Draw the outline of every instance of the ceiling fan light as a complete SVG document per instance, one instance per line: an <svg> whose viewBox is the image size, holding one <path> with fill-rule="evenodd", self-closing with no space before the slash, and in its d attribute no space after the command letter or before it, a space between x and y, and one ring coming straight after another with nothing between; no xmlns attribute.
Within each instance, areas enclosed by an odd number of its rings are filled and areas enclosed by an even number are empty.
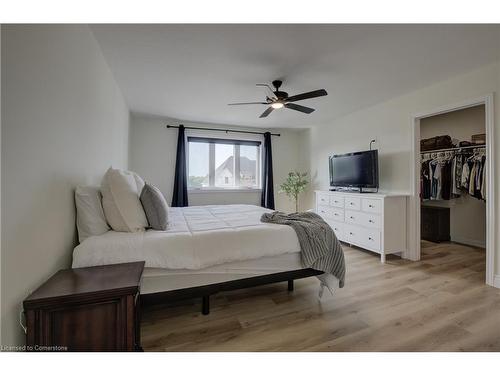
<svg viewBox="0 0 500 375"><path fill-rule="evenodd" d="M284 104L280 102L275 102L271 104L271 107L275 109L280 109L284 107Z"/></svg>

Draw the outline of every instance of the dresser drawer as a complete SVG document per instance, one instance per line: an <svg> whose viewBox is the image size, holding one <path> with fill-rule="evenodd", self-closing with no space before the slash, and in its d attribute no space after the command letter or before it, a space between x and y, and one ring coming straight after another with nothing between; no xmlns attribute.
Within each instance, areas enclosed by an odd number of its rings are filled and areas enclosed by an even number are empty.
<svg viewBox="0 0 500 375"><path fill-rule="evenodd" d="M333 208L330 208L331 218L336 221L343 222L344 222L344 215L345 217L344 211L343 209L335 208L331 207Z"/></svg>
<svg viewBox="0 0 500 375"><path fill-rule="evenodd" d="M374 251L380 252L381 246L381 236L380 231L375 230L365 229L363 228L360 233L361 237L361 241L362 245Z"/></svg>
<svg viewBox="0 0 500 375"><path fill-rule="evenodd" d="M343 240L344 234L344 224L342 223L330 220L327 220L327 222L330 226L334 232L338 240Z"/></svg>
<svg viewBox="0 0 500 375"><path fill-rule="evenodd" d="M326 206L318 206L318 214L324 218L326 218L341 222L344 222L344 210L342 209Z"/></svg>
<svg viewBox="0 0 500 375"><path fill-rule="evenodd" d="M346 197L345 200L345 208L351 210L360 210L361 208L361 200L360 198L352 197Z"/></svg>
<svg viewBox="0 0 500 375"><path fill-rule="evenodd" d="M378 199L362 199L362 210L366 212L379 214L382 213L383 201Z"/></svg>
<svg viewBox="0 0 500 375"><path fill-rule="evenodd" d="M355 244L360 244L362 243L362 239L361 228L359 227L345 224L343 229L344 231L344 237L347 242Z"/></svg>
<svg viewBox="0 0 500 375"><path fill-rule="evenodd" d="M345 210L345 222L351 224L355 225L359 225L370 228L377 228L377 229L382 227L382 220L380 216L357 211Z"/></svg>
<svg viewBox="0 0 500 375"><path fill-rule="evenodd" d="M317 205L322 205L329 206L330 202L330 195L328 194L318 193L317 196Z"/></svg>
<svg viewBox="0 0 500 375"><path fill-rule="evenodd" d="M332 218L333 215L332 208L328 206L322 205L318 205L317 210L317 214L324 218Z"/></svg>
<svg viewBox="0 0 500 375"><path fill-rule="evenodd" d="M344 235L345 241L371 250L373 251L380 252L381 247L380 242L381 244L380 238L381 239L380 231L376 230L372 230L352 225L344 224Z"/></svg>
<svg viewBox="0 0 500 375"><path fill-rule="evenodd" d="M336 207L339 208L344 208L344 197L336 196L338 195L332 195L334 196L330 196L330 201L329 199L330 206Z"/></svg>

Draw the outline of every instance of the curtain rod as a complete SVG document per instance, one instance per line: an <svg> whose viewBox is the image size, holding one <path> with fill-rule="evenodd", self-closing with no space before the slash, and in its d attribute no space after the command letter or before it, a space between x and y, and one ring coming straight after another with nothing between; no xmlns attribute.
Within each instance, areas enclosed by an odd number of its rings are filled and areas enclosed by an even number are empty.
<svg viewBox="0 0 500 375"><path fill-rule="evenodd" d="M239 133L254 134L258 134L262 135L266 133L260 132L248 131L238 130L224 129L212 128L196 127L186 126L183 128L188 129L203 130L216 131L220 131L228 133L231 132ZM166 128L179 128L179 126L173 125L168 125L167 123ZM271 133L272 136L278 136L279 138L280 134L278 133Z"/></svg>

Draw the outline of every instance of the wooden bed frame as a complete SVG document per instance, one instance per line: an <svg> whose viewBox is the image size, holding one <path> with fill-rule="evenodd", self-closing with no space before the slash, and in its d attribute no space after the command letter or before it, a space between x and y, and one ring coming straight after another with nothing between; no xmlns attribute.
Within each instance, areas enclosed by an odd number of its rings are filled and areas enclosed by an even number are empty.
<svg viewBox="0 0 500 375"><path fill-rule="evenodd" d="M234 280L225 282L167 291L147 294L141 294L141 305L145 306L162 303L194 298L202 297L202 315L208 315L210 311L210 296L223 291L229 291L247 288L280 282L288 281L288 290L293 292L294 284L294 280L323 274L323 272L309 268L301 269L258 276Z"/></svg>

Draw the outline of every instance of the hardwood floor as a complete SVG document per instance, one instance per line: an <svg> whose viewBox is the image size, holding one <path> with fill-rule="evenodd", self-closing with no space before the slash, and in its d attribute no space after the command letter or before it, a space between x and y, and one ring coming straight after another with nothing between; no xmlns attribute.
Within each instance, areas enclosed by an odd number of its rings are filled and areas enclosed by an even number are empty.
<svg viewBox="0 0 500 375"><path fill-rule="evenodd" d="M437 244L422 242L422 259L419 263L402 260L396 256L388 257L386 264L380 264L378 256L356 248L345 247L347 266L346 286L336 291L334 297L325 292L322 302L317 301L318 282L315 278L296 280L294 292L288 292L286 283L277 284L220 294L213 297L210 316L200 314L200 300L188 301L172 306L157 305L144 309L142 323L142 345L146 351L500 351L500 290L485 285L485 250L452 243Z"/></svg>

